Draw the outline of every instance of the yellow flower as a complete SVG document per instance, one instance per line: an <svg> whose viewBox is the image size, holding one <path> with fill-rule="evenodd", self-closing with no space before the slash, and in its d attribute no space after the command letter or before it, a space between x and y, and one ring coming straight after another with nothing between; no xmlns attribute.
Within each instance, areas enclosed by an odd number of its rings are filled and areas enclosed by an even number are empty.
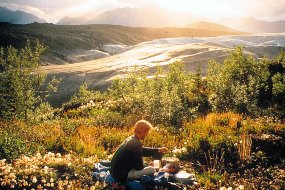
<svg viewBox="0 0 285 190"><path fill-rule="evenodd" d="M45 177L44 179L43 177L41 181L44 185L46 182Z"/></svg>
<svg viewBox="0 0 285 190"><path fill-rule="evenodd" d="M14 173L10 173L8 177L12 179L15 179L16 177Z"/></svg>
<svg viewBox="0 0 285 190"><path fill-rule="evenodd" d="M28 186L28 182L24 180L23 185L24 186Z"/></svg>

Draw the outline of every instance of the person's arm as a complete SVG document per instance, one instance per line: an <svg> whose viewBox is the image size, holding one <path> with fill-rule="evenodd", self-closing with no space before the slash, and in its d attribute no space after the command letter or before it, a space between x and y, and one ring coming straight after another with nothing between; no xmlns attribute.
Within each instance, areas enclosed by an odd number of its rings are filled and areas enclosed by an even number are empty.
<svg viewBox="0 0 285 190"><path fill-rule="evenodd" d="M146 157L153 156L158 156L163 154L167 152L169 150L165 147L158 148L142 147L142 153L143 151L142 155Z"/></svg>
<svg viewBox="0 0 285 190"><path fill-rule="evenodd" d="M143 147L142 148L142 156L147 157L153 156L157 156L159 153L159 149L157 148Z"/></svg>

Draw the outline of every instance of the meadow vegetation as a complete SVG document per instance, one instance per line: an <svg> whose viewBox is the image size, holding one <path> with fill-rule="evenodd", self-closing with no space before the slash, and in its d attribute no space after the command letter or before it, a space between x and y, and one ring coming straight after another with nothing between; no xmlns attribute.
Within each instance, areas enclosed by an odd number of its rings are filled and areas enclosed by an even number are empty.
<svg viewBox="0 0 285 190"><path fill-rule="evenodd" d="M115 150L126 137L132 135L133 125L138 119L147 119L156 127L144 141L145 146L166 146L170 151L165 155L179 157L185 170L196 174L200 186L189 186L188 189L215 189L229 187L237 189L285 189L285 165L284 150L285 126L284 122L285 104L285 55L282 51L273 61L266 58L257 60L243 53L243 48L239 47L221 64L211 60L206 78L197 69L197 73L187 73L182 62L175 62L165 71L158 67L155 75L150 77L147 70L134 71L125 78L115 79L106 92L91 91L85 83L72 98L60 108L54 109L44 99L46 91L38 87L46 79L36 72L42 47L39 43L34 49L29 46L19 51L11 47L7 50L1 49L0 64L0 118L0 185L1 189L33 189L102 189L104 185L93 182L91 176L94 162L104 159L110 159ZM50 86L51 91L56 91L55 85L60 81L53 80Z"/></svg>

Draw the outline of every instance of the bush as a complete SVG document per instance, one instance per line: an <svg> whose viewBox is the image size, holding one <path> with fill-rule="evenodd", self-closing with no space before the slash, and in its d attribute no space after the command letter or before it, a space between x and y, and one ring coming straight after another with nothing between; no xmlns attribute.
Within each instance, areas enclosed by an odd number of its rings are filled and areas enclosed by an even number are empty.
<svg viewBox="0 0 285 190"><path fill-rule="evenodd" d="M8 132L6 131L2 131L0 134L0 158L3 159L7 159L9 160L14 159L20 157L20 155L25 154L29 154L29 152L27 148L26 147L26 143L21 137L16 134L8 134Z"/></svg>
<svg viewBox="0 0 285 190"><path fill-rule="evenodd" d="M227 57L223 64L219 64L215 62L211 62L208 71L207 78L209 82L211 94L209 100L211 104L214 111L222 112L229 111L233 111L239 113L249 114L254 115L258 114L258 100L260 89L266 85L266 81L269 75L269 72L267 66L267 62L263 61L257 61L251 56L244 54L242 46L235 49L229 57Z"/></svg>
<svg viewBox="0 0 285 190"><path fill-rule="evenodd" d="M46 79L46 75L38 71L40 58L43 52L46 48L38 41L36 41L32 48L32 46L28 40L26 46L22 49L18 50L11 46L6 49L0 48L0 86L1 90L0 97L0 119L9 120L15 118L29 120L29 114L34 111L36 105L44 101L44 97L48 95L49 90L56 91L55 85L58 85L58 80L54 79L49 83L47 91L42 89Z"/></svg>
<svg viewBox="0 0 285 190"><path fill-rule="evenodd" d="M114 80L111 86L108 90L109 97L115 102L120 102L117 106L116 110L120 110L123 114L132 115L136 115L140 118L144 118L156 125L170 126L177 129L182 127L184 121L186 121L196 117L202 112L203 113L207 112L207 93L205 90L206 84L199 73L195 75L194 74L186 73L184 64L180 62L175 62L169 66L169 73L164 73L159 67L153 78L147 77L149 73L145 70L136 72L129 74L127 78Z"/></svg>

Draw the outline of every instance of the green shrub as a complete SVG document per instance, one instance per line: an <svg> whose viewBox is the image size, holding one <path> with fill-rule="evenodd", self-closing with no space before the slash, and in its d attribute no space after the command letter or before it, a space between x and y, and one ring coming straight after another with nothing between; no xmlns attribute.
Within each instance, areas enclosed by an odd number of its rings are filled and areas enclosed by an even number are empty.
<svg viewBox="0 0 285 190"><path fill-rule="evenodd" d="M108 90L109 97L115 102L121 102L117 106L116 110L120 110L123 114L130 115L136 115L140 118L144 118L156 125L170 126L177 129L182 127L184 121L186 121L196 117L200 114L199 112L205 113L207 109L207 93L204 89L206 88L206 84L199 73L196 74L186 73L184 64L181 62L175 62L170 65L168 73L164 73L159 67L153 78L146 77L151 74L147 70L137 71L129 74L127 78L123 79L117 79L113 81L111 86Z"/></svg>
<svg viewBox="0 0 285 190"><path fill-rule="evenodd" d="M48 96L48 93L56 91L56 85L58 84L58 80L54 79L48 84L48 88L43 90L43 88L46 79L46 75L38 71L39 67L40 58L43 52L46 48L37 40L33 45L28 40L26 45L23 49L18 50L11 46L5 49L0 48L0 91L1 89L0 98L0 119L10 120L15 118L29 120L29 114L34 111L35 107L44 100L44 98Z"/></svg>
<svg viewBox="0 0 285 190"><path fill-rule="evenodd" d="M17 158L21 155L24 154L29 154L26 143L21 137L16 134L10 134L6 131L1 131L0 134L0 158L3 159L9 159L9 160Z"/></svg>

